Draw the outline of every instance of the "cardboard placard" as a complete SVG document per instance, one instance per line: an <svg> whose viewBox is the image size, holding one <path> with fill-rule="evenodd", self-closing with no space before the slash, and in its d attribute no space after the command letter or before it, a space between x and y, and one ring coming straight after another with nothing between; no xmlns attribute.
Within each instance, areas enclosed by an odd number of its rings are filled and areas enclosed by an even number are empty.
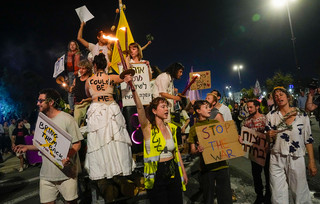
<svg viewBox="0 0 320 204"><path fill-rule="evenodd" d="M37 120L34 137L33 141L33 145L37 147L42 153L56 165L61 169L63 169L62 159L66 159L71 145L72 138L71 135L56 125L52 120L42 113L40 112Z"/></svg>
<svg viewBox="0 0 320 204"><path fill-rule="evenodd" d="M227 121L220 123L214 123L197 127L196 126L196 131L197 135L200 145L204 147L204 150L202 154L204 159L205 164L208 164L230 159L231 159L245 155L241 145L238 140L238 135L236 127L234 121Z"/></svg>
<svg viewBox="0 0 320 204"><path fill-rule="evenodd" d="M265 164L266 156L268 148L268 143L266 139L266 134L261 133L254 130L246 127L242 127L241 130L241 137L243 141L243 142L242 146L244 151L247 153L247 157L251 160L262 166L266 165Z"/></svg>
<svg viewBox="0 0 320 204"><path fill-rule="evenodd" d="M64 64L65 60L65 54L59 58L55 63L54 68L53 78L55 78L61 73L65 70Z"/></svg>
<svg viewBox="0 0 320 204"><path fill-rule="evenodd" d="M137 92L143 105L147 105L151 102L152 98L151 90L150 87L149 70L148 66L144 63L131 63L132 67L135 71L135 75L133 77L133 82ZM136 105L133 99L133 97L131 89L129 85L125 83L121 83L121 90L123 106L134 106ZM124 70L121 64L118 64L119 69L120 73Z"/></svg>
<svg viewBox="0 0 320 204"><path fill-rule="evenodd" d="M190 79L188 80L191 81L192 79L192 78L195 74L199 74L200 75L191 86L190 89L192 90L196 90L207 89L211 88L211 72L209 71L203 71L201 72L193 72L189 74Z"/></svg>

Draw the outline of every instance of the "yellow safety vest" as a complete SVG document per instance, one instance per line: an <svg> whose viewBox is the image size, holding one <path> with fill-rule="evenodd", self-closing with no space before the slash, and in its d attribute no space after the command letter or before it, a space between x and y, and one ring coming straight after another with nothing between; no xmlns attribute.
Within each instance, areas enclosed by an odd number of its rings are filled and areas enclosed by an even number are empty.
<svg viewBox="0 0 320 204"><path fill-rule="evenodd" d="M156 129L151 129L150 146L150 150L149 155L146 150L145 141L144 142L144 184L146 189L152 189L154 184L156 174L158 165L158 161L160 160L160 155L163 150L164 150L166 143L166 141L163 136L161 132ZM178 146L176 136L176 132L177 126L171 123L168 123L169 126L171 131L175 146L174 155L174 160L178 165L182 186L182 190L186 192L186 187L184 184L183 174L178 154Z"/></svg>

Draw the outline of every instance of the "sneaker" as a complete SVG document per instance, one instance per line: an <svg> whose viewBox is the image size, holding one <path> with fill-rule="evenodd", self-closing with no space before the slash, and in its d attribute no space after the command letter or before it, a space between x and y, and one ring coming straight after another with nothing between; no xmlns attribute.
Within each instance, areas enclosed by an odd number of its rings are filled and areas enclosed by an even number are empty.
<svg viewBox="0 0 320 204"><path fill-rule="evenodd" d="M29 167L29 165L28 164L24 164L23 168L25 169Z"/></svg>
<svg viewBox="0 0 320 204"><path fill-rule="evenodd" d="M22 172L23 170L22 166L21 168L20 166L19 172Z"/></svg>

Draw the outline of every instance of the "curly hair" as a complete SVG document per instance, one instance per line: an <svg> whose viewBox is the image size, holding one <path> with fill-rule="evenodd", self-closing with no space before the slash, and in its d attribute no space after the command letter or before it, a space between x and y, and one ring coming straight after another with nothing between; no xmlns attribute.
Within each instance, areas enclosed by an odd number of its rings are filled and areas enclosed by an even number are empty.
<svg viewBox="0 0 320 204"><path fill-rule="evenodd" d="M177 79L177 77L178 71L182 69L183 70L184 70L184 66L180 63L178 62L176 62L172 64L163 71L167 73L172 77L172 78Z"/></svg>
<svg viewBox="0 0 320 204"><path fill-rule="evenodd" d="M107 61L104 54L103 53L99 53L101 54L95 56L93 61L93 65L96 65L97 70L103 70L105 69L107 65Z"/></svg>
<svg viewBox="0 0 320 204"><path fill-rule="evenodd" d="M43 89L38 93L41 94L45 94L46 96L46 101L48 102L52 100L53 101L54 101L53 107L58 110L61 99L61 94L60 96L59 92L52 88L45 88L47 89Z"/></svg>

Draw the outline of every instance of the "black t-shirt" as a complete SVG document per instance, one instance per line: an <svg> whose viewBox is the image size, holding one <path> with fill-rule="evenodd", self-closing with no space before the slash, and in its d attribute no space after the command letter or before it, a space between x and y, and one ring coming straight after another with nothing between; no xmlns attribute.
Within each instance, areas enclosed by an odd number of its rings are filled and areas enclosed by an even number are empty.
<svg viewBox="0 0 320 204"><path fill-rule="evenodd" d="M15 145L24 144L25 144L24 136L25 136L29 134L27 129L24 126L23 128L19 129L21 128L15 128L12 134L14 136L16 136L15 143Z"/></svg>
<svg viewBox="0 0 320 204"><path fill-rule="evenodd" d="M89 98L86 96L85 87L85 82L87 81L81 81L79 76L78 78L77 76L75 86L73 90L73 91L75 98L75 102L80 102L84 99Z"/></svg>

